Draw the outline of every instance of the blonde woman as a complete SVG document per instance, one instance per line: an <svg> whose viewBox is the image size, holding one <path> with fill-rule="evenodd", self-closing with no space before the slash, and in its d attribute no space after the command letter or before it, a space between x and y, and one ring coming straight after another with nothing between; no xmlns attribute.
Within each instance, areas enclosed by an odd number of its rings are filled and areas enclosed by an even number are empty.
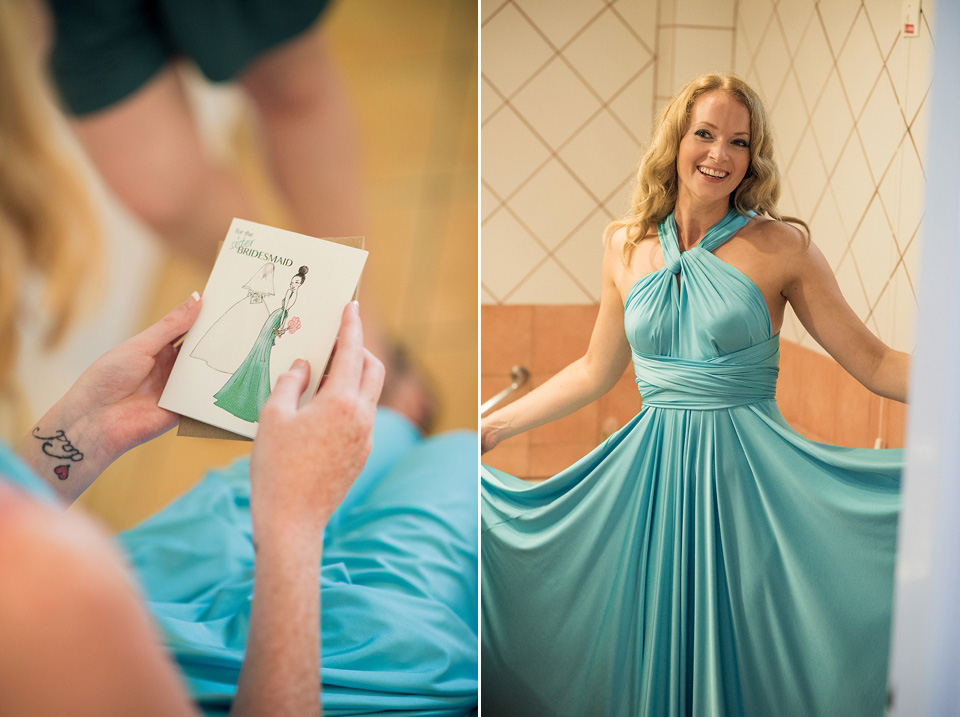
<svg viewBox="0 0 960 717"><path fill-rule="evenodd" d="M0 715L74 715L318 715L326 708L344 714L397 711L462 714L476 705L476 436L465 432L423 440L415 427L398 414L376 408L384 368L365 348L356 303L345 308L335 357L322 388L310 402L298 408L311 368L301 359L279 377L264 408L251 457L214 474L142 525L110 541L83 513L64 510L120 454L170 428L178 418L155 405L176 354L174 344L198 316L200 301L195 295L158 322L96 361L15 446L0 444ZM56 149L36 39L42 28L41 5L25 0L6 0L0 6L0 367L5 401L16 387L12 372L28 274L44 280L50 327L63 330L76 297L79 262L88 263L95 229L81 187ZM370 452L375 423L378 447Z"/></svg>
<svg viewBox="0 0 960 717"><path fill-rule="evenodd" d="M845 301L827 263L802 223L776 213L780 187L768 120L757 94L735 76L708 75L695 79L670 102L643 159L629 217L610 226L606 238L599 315L585 354L537 389L482 421L482 448L571 412L608 392L632 360L644 406L636 417L581 461L534 487L494 469L482 469L483 706L500 715L880 715L884 704L901 452L854 450L809 443L786 425L775 403L780 328L788 301L809 333L851 374L877 394L905 401L909 356L890 349L869 332Z"/></svg>

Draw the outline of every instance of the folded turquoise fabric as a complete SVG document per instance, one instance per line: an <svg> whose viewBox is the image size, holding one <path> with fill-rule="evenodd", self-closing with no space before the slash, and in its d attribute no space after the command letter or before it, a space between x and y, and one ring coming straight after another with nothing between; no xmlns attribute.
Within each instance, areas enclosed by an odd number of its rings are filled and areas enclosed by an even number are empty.
<svg viewBox="0 0 960 717"><path fill-rule="evenodd" d="M384 408L377 413L373 451L365 468L327 528L318 594L322 608L322 666L324 710L327 715L395 714L416 715L466 715L477 706L478 594L477 438L475 432L455 432L425 439L402 417ZM246 647L253 586L254 561L247 459L206 476L197 486L144 523L117 537L138 577L151 610L195 700L207 714L225 714L229 710ZM0 475L49 500L52 491L25 467L8 448L0 444Z"/></svg>

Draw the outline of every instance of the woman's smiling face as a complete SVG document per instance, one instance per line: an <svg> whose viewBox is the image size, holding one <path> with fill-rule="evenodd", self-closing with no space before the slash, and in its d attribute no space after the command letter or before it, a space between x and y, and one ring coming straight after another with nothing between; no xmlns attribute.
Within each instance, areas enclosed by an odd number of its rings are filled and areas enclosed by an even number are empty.
<svg viewBox="0 0 960 717"><path fill-rule="evenodd" d="M677 159L678 191L681 196L687 194L685 199L706 204L712 204L728 198L744 178L750 163L750 118L747 108L727 92L716 90L701 95L694 104L687 129L680 142Z"/></svg>

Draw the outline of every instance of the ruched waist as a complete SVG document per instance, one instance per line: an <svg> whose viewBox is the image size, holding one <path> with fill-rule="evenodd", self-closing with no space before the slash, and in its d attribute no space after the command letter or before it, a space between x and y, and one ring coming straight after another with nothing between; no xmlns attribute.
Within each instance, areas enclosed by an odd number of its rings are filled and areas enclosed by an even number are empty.
<svg viewBox="0 0 960 717"><path fill-rule="evenodd" d="M711 410L735 407L774 398L779 368L779 334L766 341L736 352L704 360L696 360L667 356L650 355L632 352L637 384L645 406L680 409Z"/></svg>

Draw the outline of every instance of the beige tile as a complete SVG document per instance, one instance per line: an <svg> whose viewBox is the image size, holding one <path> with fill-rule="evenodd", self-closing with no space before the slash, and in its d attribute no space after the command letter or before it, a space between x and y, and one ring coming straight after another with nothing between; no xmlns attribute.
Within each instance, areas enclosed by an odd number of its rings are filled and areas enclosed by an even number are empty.
<svg viewBox="0 0 960 717"><path fill-rule="evenodd" d="M518 218L546 249L552 250L573 232L597 207L597 198L591 196L584 184L565 166L555 159L551 159L510 199L510 206Z"/></svg>
<svg viewBox="0 0 960 717"><path fill-rule="evenodd" d="M559 153L560 159L588 189L595 199L604 200L624 182L634 176L641 151L640 144L615 117L605 110L592 119ZM553 203L546 203L549 207L556 208Z"/></svg>
<svg viewBox="0 0 960 717"><path fill-rule="evenodd" d="M627 84L652 56L651 52L632 31L628 24L618 15L609 11L601 14L566 47L563 54L601 99L606 101Z"/></svg>
<svg viewBox="0 0 960 717"><path fill-rule="evenodd" d="M568 140L600 107L600 102L581 78L576 75L562 59L555 57L520 90L512 98L513 107L532 125L536 132L554 150Z"/></svg>
<svg viewBox="0 0 960 717"><path fill-rule="evenodd" d="M599 303L602 290L602 261L604 249L602 241L603 232L612 217L607 212L597 209L554 253L554 257L572 276L580 286L588 292L588 303ZM572 303L575 299L580 300L579 295L569 297L566 301Z"/></svg>
<svg viewBox="0 0 960 717"><path fill-rule="evenodd" d="M834 71L829 74L822 93L811 114L811 125L815 140L820 150L824 166L829 174L836 165L838 159L851 134L854 124L853 116L850 111L838 73Z"/></svg>
<svg viewBox="0 0 960 717"><path fill-rule="evenodd" d="M508 210L502 209L493 214L483 225L481 233L481 274L484 287L500 301L505 300L532 271L543 262L546 256L545 250L528 232Z"/></svg>
<svg viewBox="0 0 960 717"><path fill-rule="evenodd" d="M733 65L733 30L706 29L677 27L676 32L676 56L674 60L673 80L674 92L695 77L706 72L731 72Z"/></svg>
<svg viewBox="0 0 960 717"><path fill-rule="evenodd" d="M833 57L819 16L814 16L808 24L807 28L794 55L794 66L799 69L796 76L803 93L806 106L811 109L816 103L823 89L827 79L833 67Z"/></svg>
<svg viewBox="0 0 960 717"><path fill-rule="evenodd" d="M786 48L787 42L781 31L779 22L774 21L769 24L759 47L755 66L760 82L759 90L768 106L772 106L780 92L790 68L791 62Z"/></svg>
<svg viewBox="0 0 960 717"><path fill-rule="evenodd" d="M550 256L538 265L508 296L510 302L524 303L561 304L583 303L591 301L590 292L578 282L575 276L559 263L556 256Z"/></svg>
<svg viewBox="0 0 960 717"><path fill-rule="evenodd" d="M509 4L484 23L482 37L482 74L505 96L510 97L553 56L554 51L550 46L513 4Z"/></svg>
<svg viewBox="0 0 960 717"><path fill-rule="evenodd" d="M483 125L481 132L483 181L501 198L506 199L541 166L545 163L550 155L550 151L519 117L514 109L506 109L495 115Z"/></svg>
<svg viewBox="0 0 960 717"><path fill-rule="evenodd" d="M878 198L874 196L851 243L851 249L854 255L868 303L872 308L889 281L899 258L895 240L884 213L881 203Z"/></svg>
<svg viewBox="0 0 960 717"><path fill-rule="evenodd" d="M800 141L792 163L788 168L787 181L792 191L799 216L808 217L812 215L824 191L827 179L823 166L820 153L814 137L812 128L808 127Z"/></svg>
<svg viewBox="0 0 960 717"><path fill-rule="evenodd" d="M582 0L578 2L565 2L559 3L540 0L518 0L518 5L530 20L555 48L565 47L586 26L592 23L598 15L606 14L603 0Z"/></svg>
<svg viewBox="0 0 960 717"><path fill-rule="evenodd" d="M860 11L837 59L837 66L843 81L846 94L850 102L854 116L859 117L866 101L876 81L882 70L883 60L872 29L865 13Z"/></svg>
<svg viewBox="0 0 960 717"><path fill-rule="evenodd" d="M705 3L700 0L674 0L676 5L675 12L675 22L679 24L701 25L714 26L728 28L734 26L735 10L735 0L717 0Z"/></svg>
<svg viewBox="0 0 960 717"><path fill-rule="evenodd" d="M796 51L809 23L816 20L816 0L788 0L790 1L777 3L776 12L780 22L780 26L786 39L788 52L793 55Z"/></svg>
<svg viewBox="0 0 960 717"><path fill-rule="evenodd" d="M883 72L866 103L863 113L857 123L858 132L866 149L867 158L873 177L881 177L891 162L907 130L907 126L900 111L897 99L887 74Z"/></svg>

